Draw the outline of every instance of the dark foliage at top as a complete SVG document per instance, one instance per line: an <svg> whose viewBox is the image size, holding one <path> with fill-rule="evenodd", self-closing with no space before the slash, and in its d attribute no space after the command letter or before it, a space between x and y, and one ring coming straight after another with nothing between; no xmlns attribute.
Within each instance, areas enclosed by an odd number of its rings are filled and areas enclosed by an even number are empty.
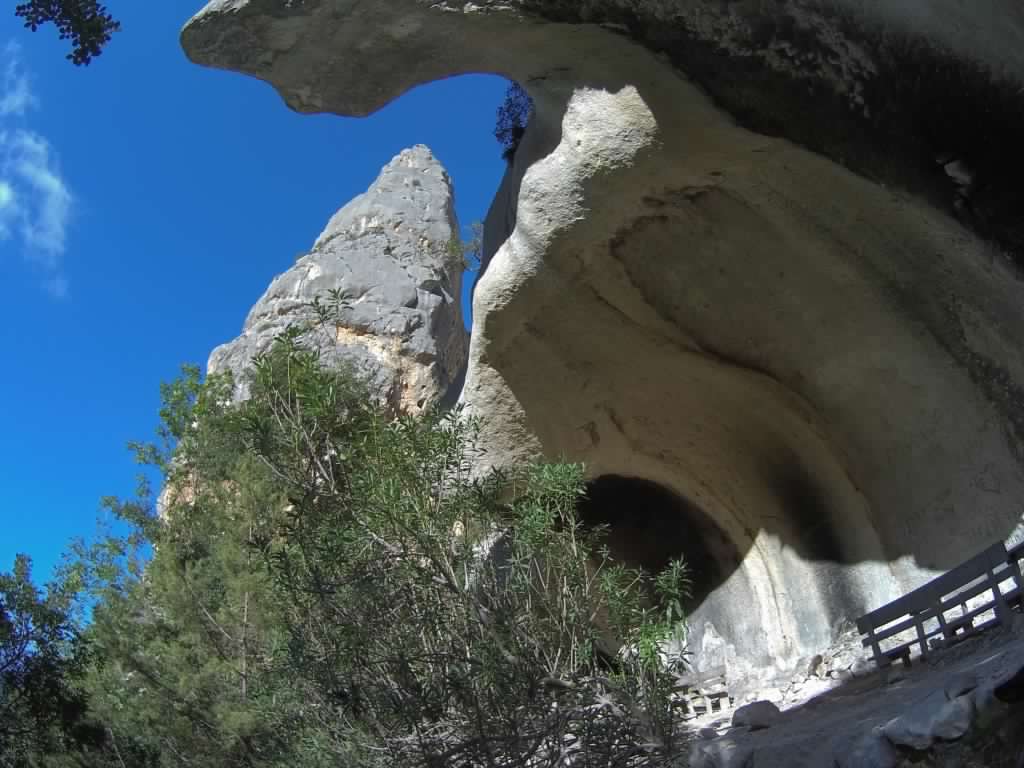
<svg viewBox="0 0 1024 768"><path fill-rule="evenodd" d="M522 138L533 109L533 101L522 86L514 82L508 89L504 100L497 112L497 117L494 135L503 148L502 156L506 161L511 162Z"/></svg>
<svg viewBox="0 0 1024 768"><path fill-rule="evenodd" d="M97 0L31 0L16 6L15 14L25 20L25 26L35 31L41 26L52 22L57 28L60 40L71 40L72 50L66 57L76 65L87 65L95 57L100 55L104 46L109 42L113 33L120 29L120 25Z"/></svg>

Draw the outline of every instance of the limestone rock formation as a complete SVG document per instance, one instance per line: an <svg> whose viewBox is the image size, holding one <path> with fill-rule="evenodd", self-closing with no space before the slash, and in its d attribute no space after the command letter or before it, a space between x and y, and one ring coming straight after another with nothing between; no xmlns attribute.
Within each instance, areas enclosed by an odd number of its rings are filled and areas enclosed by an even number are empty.
<svg viewBox="0 0 1024 768"><path fill-rule="evenodd" d="M342 300L337 324L308 334L326 361L343 360L353 364L370 378L383 400L398 411L414 413L443 399L459 376L466 359L468 337L462 321L460 305L462 259L453 256L449 245L458 234L451 183L447 174L425 145L405 150L384 167L368 191L349 202L333 216L308 253L300 257L292 268L277 276L249 313L241 336L213 350L208 363L209 372L231 370L243 398L248 387L244 373L254 356L268 349L273 340L290 325L312 320L307 304L318 297L326 301L330 290L339 291Z"/></svg>
<svg viewBox="0 0 1024 768"><path fill-rule="evenodd" d="M1020 244L1020 137L1024 130L1024 13L1014 0L988 0L981 6L941 0L922 5L863 0L772 2L709 0L482 0L476 3L416 0L215 0L187 24L181 39L188 55L199 63L243 71L267 81L298 111L366 115L419 83L467 72L497 72L525 84L536 111L485 223L486 270L476 287L469 364L462 400L470 412L486 416L483 444L493 466L541 455L585 461L599 494L616 499L611 534L621 556L652 566L665 558L667 541L693 565L697 578L690 637L697 667L726 663L732 676L757 668L783 668L826 648L844 621L879 605L999 538L1020 537L1024 473L1024 290L1019 269L987 237L1012 248Z"/></svg>

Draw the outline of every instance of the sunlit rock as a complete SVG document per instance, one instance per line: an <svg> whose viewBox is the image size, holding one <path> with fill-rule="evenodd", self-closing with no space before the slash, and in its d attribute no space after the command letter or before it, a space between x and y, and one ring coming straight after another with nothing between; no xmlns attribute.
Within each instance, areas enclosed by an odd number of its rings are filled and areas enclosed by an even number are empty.
<svg viewBox="0 0 1024 768"><path fill-rule="evenodd" d="M691 622L697 667L704 647L735 674L788 666L827 646L842 624L1001 538L1019 535L1024 475L1024 288L1010 256L1021 238L1018 189L1024 60L1024 18L1010 0L987 2L985 14L952 0L919 5L872 2L528 2L484 2L217 0L189 22L181 39L195 62L246 72L270 82L297 111L367 115L417 84L462 73L494 71L523 83L535 101L535 115L493 203L485 231L486 269L476 287L469 364L461 402L483 419L487 465L502 466L540 455L586 462L590 477L641 481L636 496L618 500L618 521L637 548L622 554L644 562L642 518L658 533L670 519L679 531L679 553L702 566Z"/></svg>
<svg viewBox="0 0 1024 768"><path fill-rule="evenodd" d="M466 363L467 340L460 309L462 263L450 246L458 233L451 184L446 172L425 146L405 150L386 165L368 191L349 202L333 216L307 255L302 255L290 269L277 276L249 313L241 336L213 350L208 363L209 372L232 371L241 398L249 391L245 373L255 356L268 350L275 338L290 326L317 320L309 305L316 297L331 305L330 291L340 299L337 316L306 334L326 362L344 361L358 367L370 380L383 401L397 412L415 413L444 399Z"/></svg>

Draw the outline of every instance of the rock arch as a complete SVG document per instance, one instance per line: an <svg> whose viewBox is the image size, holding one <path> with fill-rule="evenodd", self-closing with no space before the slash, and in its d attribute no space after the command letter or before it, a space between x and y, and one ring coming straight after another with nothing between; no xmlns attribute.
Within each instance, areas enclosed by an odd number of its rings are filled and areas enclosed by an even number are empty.
<svg viewBox="0 0 1024 768"><path fill-rule="evenodd" d="M556 23L522 13L519 3L456 4L382 0L373 3L216 0L186 26L182 43L194 61L249 72L273 84L294 109L358 115L373 111L418 83L466 72L496 72L525 84L535 101L535 115L491 209L485 234L487 268L476 288L470 358L462 398L470 413L483 414L487 463L501 466L539 455L584 461L593 479L608 474L645 478L694 503L722 530L743 560L695 614L699 660L783 666L827 644L837 622L884 601L995 539L1019 535L1024 482L1024 289L1016 269L952 208L958 192L939 166L913 170L917 157L893 171L901 186L884 185L844 168L842 142L815 154L776 135L756 134L739 125L648 39L631 40L641 27L616 2L532 3L543 15L590 23ZM799 104L808 88L840 98L843 112L806 113L807 120L850 120L847 133L887 108L886 61L872 34L897 28L906 39L1018 85L1024 83L1024 22L1016 5L996 0L976 35L960 36L955 2L936 3L928 19L894 18L882 5L833 0L775 8L793 22L765 27L761 3L682 3L662 24L735 65L715 95L742 104L758 66L772 69L773 99ZM882 123L866 140L876 155L895 156ZM1012 122L1020 103L1007 101L999 119ZM663 4L633 3L654 19ZM1009 135L1002 122L990 135Z"/></svg>

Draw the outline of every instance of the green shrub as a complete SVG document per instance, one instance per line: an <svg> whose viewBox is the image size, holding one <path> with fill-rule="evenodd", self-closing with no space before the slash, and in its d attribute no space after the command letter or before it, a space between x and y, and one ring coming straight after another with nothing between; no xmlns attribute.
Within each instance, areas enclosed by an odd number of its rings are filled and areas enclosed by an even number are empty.
<svg viewBox="0 0 1024 768"><path fill-rule="evenodd" d="M94 606L88 633L97 652L88 687L92 709L139 765L298 766L556 766L661 766L681 753L671 694L672 670L657 649L678 628L678 603L687 581L680 563L655 579L614 565L600 552L601 531L586 531L575 519L576 502L585 489L580 465L539 463L512 474L473 477L476 425L452 413L394 418L372 403L365 386L350 371L326 369L294 328L254 363L249 400L232 405L230 378L200 379L195 368L164 390L162 446L135 446L141 459L162 469L166 484L160 516L146 487L135 502L109 502L114 513L132 526L132 535L79 548L75 577ZM615 637L625 640L632 652L617 653ZM139 558L148 545L154 554L143 568ZM330 309L316 305L323 320L330 321ZM648 586L663 598L650 604Z"/></svg>

